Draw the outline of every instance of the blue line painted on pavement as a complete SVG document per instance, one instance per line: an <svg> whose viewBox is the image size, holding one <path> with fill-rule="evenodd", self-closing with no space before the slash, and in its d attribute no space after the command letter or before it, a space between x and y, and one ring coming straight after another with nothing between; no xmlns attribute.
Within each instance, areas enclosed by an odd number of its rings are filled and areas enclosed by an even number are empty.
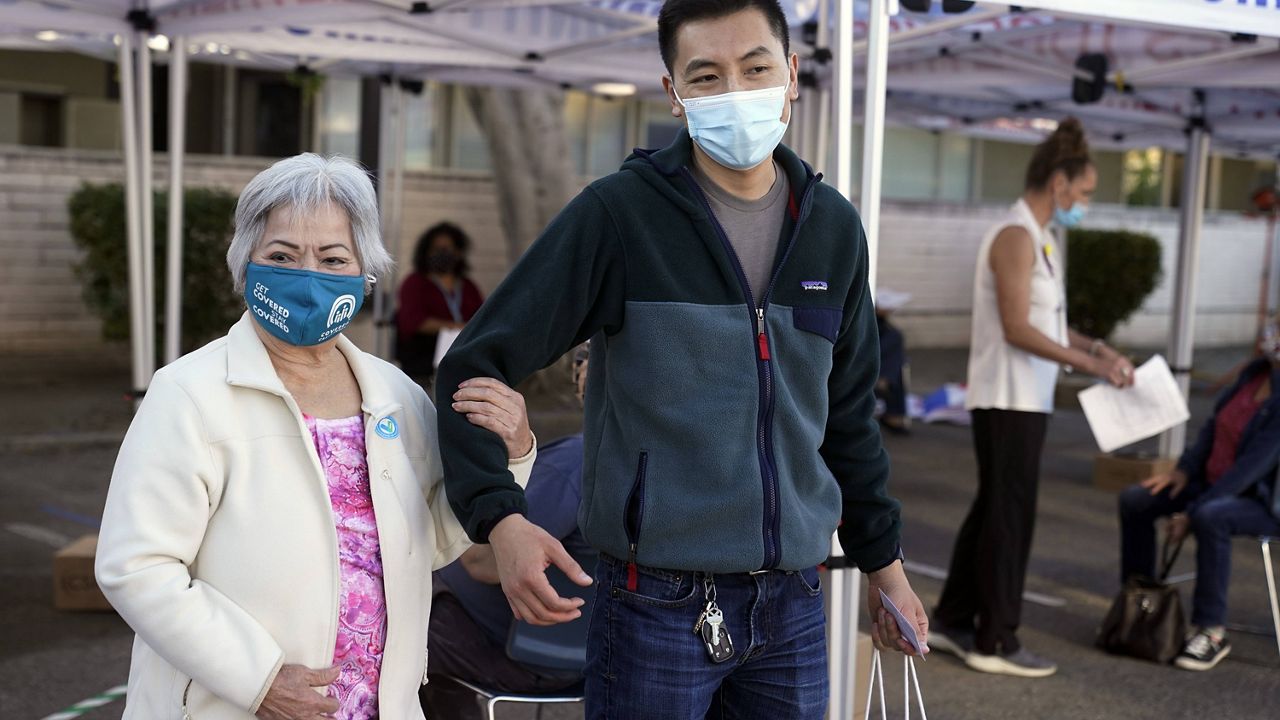
<svg viewBox="0 0 1280 720"><path fill-rule="evenodd" d="M100 520L91 516L81 514L66 510L50 505L42 505L41 510L50 515L96 529L100 528Z"/></svg>

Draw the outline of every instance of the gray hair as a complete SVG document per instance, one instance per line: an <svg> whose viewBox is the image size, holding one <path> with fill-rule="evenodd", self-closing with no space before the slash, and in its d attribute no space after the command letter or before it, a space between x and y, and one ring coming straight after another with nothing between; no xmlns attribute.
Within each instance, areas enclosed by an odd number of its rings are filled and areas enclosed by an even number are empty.
<svg viewBox="0 0 1280 720"><path fill-rule="evenodd" d="M305 153L276 162L253 178L241 192L235 212L234 235L227 253L227 263L238 294L244 291L248 266L253 252L263 239L268 215L277 208L288 207L294 211L294 217L317 211L331 203L343 209L348 216L355 246L354 251L362 273L377 280L390 273L395 263L382 242L377 197L367 172L355 162L340 156L323 157L314 153ZM372 284L366 281L366 294L372 290Z"/></svg>

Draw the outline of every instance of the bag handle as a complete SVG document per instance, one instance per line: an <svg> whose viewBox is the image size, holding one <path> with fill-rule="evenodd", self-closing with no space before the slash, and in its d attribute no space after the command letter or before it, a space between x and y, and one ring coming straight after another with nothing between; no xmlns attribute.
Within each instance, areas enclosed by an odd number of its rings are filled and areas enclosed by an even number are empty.
<svg viewBox="0 0 1280 720"><path fill-rule="evenodd" d="M888 720L886 705L883 678L883 668L880 650L876 649L873 653L867 699L864 714L864 720L871 720L872 712L872 700L878 688L880 715L881 720ZM904 704L905 720L911 720L911 692L914 688L920 714L922 720L928 720L913 658L907 654L904 658Z"/></svg>
<svg viewBox="0 0 1280 720"><path fill-rule="evenodd" d="M1181 551L1185 538L1185 536L1170 548L1170 543L1166 542L1162 547L1161 556L1162 560L1161 565L1161 571L1158 577L1159 582L1165 582L1173 566Z"/></svg>

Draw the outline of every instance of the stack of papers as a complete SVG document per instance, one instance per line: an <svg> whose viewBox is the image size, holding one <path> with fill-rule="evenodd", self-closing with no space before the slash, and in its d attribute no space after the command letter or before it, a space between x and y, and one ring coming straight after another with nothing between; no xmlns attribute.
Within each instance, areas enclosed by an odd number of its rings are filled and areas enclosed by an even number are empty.
<svg viewBox="0 0 1280 720"><path fill-rule="evenodd" d="M1123 390L1107 384L1100 384L1079 393L1079 401L1102 452L1109 452L1154 436L1189 420L1190 416L1186 401L1165 359L1159 354L1135 370L1133 386Z"/></svg>

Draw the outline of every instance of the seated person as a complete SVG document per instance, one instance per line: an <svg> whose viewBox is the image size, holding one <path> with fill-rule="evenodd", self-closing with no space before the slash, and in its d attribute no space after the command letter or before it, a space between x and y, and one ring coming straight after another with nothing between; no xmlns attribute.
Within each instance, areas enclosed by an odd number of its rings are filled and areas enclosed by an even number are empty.
<svg viewBox="0 0 1280 720"><path fill-rule="evenodd" d="M505 692L549 692L567 687L581 680L581 674L548 675L520 665L505 655L506 641L514 617L500 583L491 545L471 546L458 561L433 574L433 582L438 589L433 601L429 629L428 675L433 677L422 691L423 708L428 719L469 720L481 718L474 693L439 676L447 675ZM568 552L576 556L585 553L595 554L577 528L577 514L580 501L583 457L583 437L579 433L539 447L525 495L528 503L527 518L561 541ZM584 348L575 354L573 375L580 401L584 394L587 360Z"/></svg>
<svg viewBox="0 0 1280 720"><path fill-rule="evenodd" d="M880 350L880 377L876 386L876 396L885 402L885 412L880 418L881 425L891 433L904 435L909 433L910 424L907 403L905 338L902 332L890 322L890 315L909 301L911 294L883 288L877 293L876 310Z"/></svg>
<svg viewBox="0 0 1280 720"><path fill-rule="evenodd" d="M1120 493L1122 581L1136 575L1155 576L1156 546L1154 524L1158 518L1169 517L1167 542L1178 543L1190 529L1197 538L1197 573L1191 622L1195 627L1175 665L1186 670L1209 670L1231 652L1224 627L1233 535L1280 535L1280 488L1276 487L1277 464L1280 459L1280 369L1280 315L1265 330L1260 345L1263 356L1246 366L1231 389L1221 396L1194 444L1184 452L1173 472L1152 477Z"/></svg>

